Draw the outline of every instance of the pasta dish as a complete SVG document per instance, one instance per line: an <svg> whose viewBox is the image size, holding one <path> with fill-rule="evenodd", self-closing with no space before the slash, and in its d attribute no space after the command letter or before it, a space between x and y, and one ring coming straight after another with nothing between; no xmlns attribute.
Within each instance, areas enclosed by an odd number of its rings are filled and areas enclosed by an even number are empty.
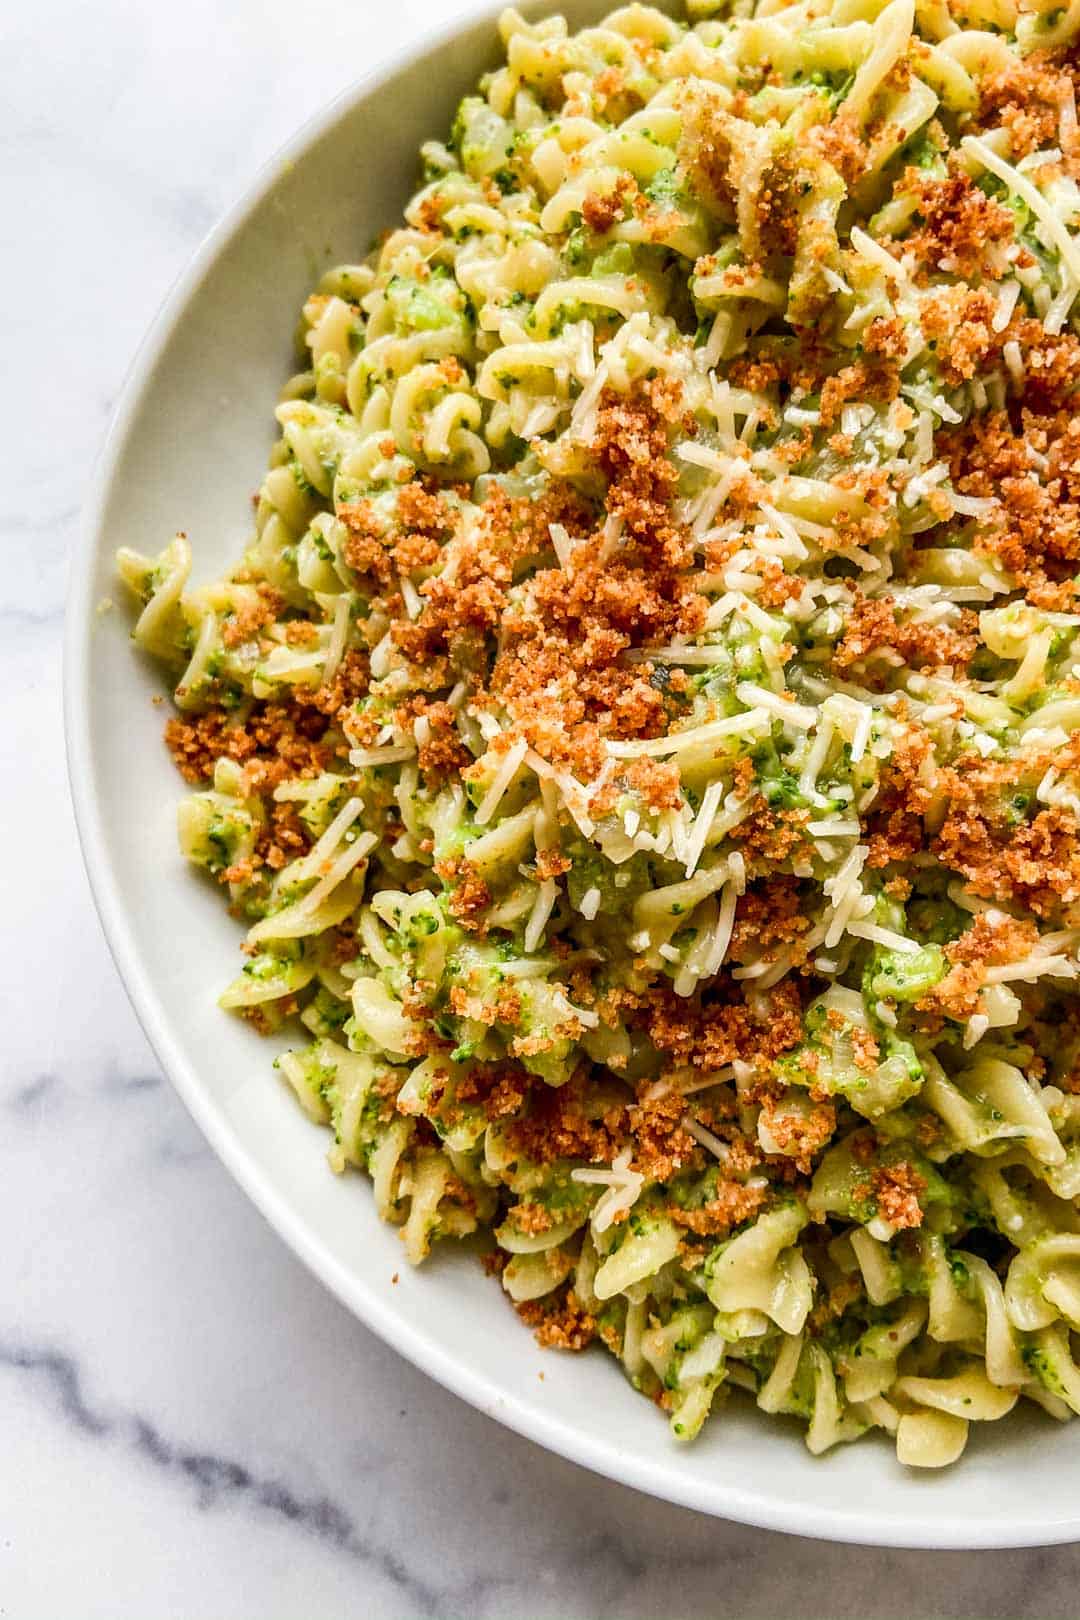
<svg viewBox="0 0 1080 1620"><path fill-rule="evenodd" d="M329 270L307 301L249 544L225 578L195 586L185 535L153 557L121 551L118 568L139 605L135 642L169 667L176 708L165 739L191 791L178 810L182 854L213 877L245 929L243 966L221 1004L289 1045L275 1065L310 1118L329 1127L331 1168L362 1170L414 1263L439 1240L478 1235L485 1265L544 1346L606 1346L685 1441L739 1389L767 1413L798 1417L813 1453L882 1429L904 1464L936 1468L960 1456L970 1428L1028 1401L1058 1421L1080 1411L1080 527L1080 147L1075 100L1080 0L688 0L686 20L631 4L584 31L504 13L501 62L460 105L449 139L424 146L421 188L369 259Z"/></svg>

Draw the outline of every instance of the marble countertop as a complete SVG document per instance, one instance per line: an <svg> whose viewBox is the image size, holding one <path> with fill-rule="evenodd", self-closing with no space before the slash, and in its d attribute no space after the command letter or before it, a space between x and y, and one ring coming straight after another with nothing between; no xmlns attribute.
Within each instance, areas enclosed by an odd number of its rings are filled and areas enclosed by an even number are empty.
<svg viewBox="0 0 1080 1620"><path fill-rule="evenodd" d="M131 354L168 286L206 230L288 133L378 56L453 13L456 1L190 0L183 6L148 6L144 0L39 0L4 15L5 126L0 165L10 237L3 258L5 500L0 512L6 583L0 595L5 926L0 942L5 1014L0 1056L0 1304L0 1617L287 1619L363 1615L371 1620L753 1616L1076 1616L1080 1548L980 1556L888 1553L811 1544L708 1520L604 1483L496 1427L414 1371L350 1317L287 1252L219 1166L160 1073L139 1031L101 937L81 867L67 793L60 724L60 650L66 562L90 469Z"/></svg>

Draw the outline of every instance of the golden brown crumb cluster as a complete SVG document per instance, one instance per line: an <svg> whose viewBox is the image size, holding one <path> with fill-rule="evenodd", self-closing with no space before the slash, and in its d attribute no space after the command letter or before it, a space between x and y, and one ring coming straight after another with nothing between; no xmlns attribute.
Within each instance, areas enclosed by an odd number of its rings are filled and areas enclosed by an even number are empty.
<svg viewBox="0 0 1080 1620"><path fill-rule="evenodd" d="M874 669L875 658L884 653L899 656L905 664L917 669L947 667L959 674L964 672L978 645L977 615L969 611L961 613L955 627L918 622L906 623L899 619L894 603L887 598L869 599L857 592L842 638L834 654L834 666L841 674L857 669L862 683L872 688L879 684L879 672ZM895 656L890 656L886 668L895 668Z"/></svg>
<svg viewBox="0 0 1080 1620"><path fill-rule="evenodd" d="M903 250L912 252L921 264L932 270L944 269L966 281L993 271L988 270L986 248L994 243L1005 244L1013 240L1014 218L1010 211L984 194L953 158L947 178L934 179L909 168L899 188L900 194L912 197L917 202L919 222L917 229L904 237Z"/></svg>
<svg viewBox="0 0 1080 1620"><path fill-rule="evenodd" d="M568 1287L540 1300L521 1303L516 1308L519 1315L526 1324L534 1328L537 1341L543 1348L554 1348L574 1352L584 1350L597 1334L596 1318L584 1308L572 1288Z"/></svg>

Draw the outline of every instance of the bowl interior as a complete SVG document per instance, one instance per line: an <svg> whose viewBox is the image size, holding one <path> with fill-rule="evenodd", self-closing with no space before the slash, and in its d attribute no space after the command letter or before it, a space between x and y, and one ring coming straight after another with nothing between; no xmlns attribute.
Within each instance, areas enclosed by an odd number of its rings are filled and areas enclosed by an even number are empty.
<svg viewBox="0 0 1080 1620"><path fill-rule="evenodd" d="M614 1361L598 1352L575 1358L541 1352L474 1260L447 1247L417 1274L406 1266L397 1233L377 1220L365 1179L329 1173L324 1132L308 1123L272 1070L273 1047L218 1010L215 997L237 970L239 932L210 886L197 881L176 851L175 808L181 786L160 739L165 711L151 701L162 690L156 672L134 654L111 558L121 544L156 552L178 528L190 534L199 579L211 578L237 555L248 532L251 500L274 435L272 404L291 367L290 338L303 297L326 264L365 255L378 231L395 222L415 183L417 146L447 129L457 101L495 57L494 17L490 14L429 45L339 102L299 136L213 236L170 299L139 358L119 410L72 580L66 680L73 789L95 893L118 964L161 1061L220 1155L285 1239L374 1330L476 1406L565 1455L646 1491L730 1518L836 1539L924 1546L1036 1544L1080 1535L1075 1495L1078 1453L1073 1434L1039 1417L984 1426L957 1469L917 1478L899 1468L886 1441L870 1439L817 1461L804 1450L798 1428L734 1401L689 1449L675 1445L661 1416L625 1384ZM590 23L610 8L604 0L561 0L572 27ZM1018 1487L1034 1466L1044 1483L1038 1492ZM110 596L118 608L95 611Z"/></svg>

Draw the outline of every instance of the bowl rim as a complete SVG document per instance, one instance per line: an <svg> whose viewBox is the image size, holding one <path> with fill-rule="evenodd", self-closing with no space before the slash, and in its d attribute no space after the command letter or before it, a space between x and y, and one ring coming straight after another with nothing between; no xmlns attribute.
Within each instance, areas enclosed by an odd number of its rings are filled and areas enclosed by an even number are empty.
<svg viewBox="0 0 1080 1620"><path fill-rule="evenodd" d="M653 1477L646 1459L626 1456L615 1443L596 1440L516 1396L509 1395L442 1347L437 1336L407 1322L354 1271L335 1259L252 1157L181 1050L165 1007L141 962L113 871L92 766L90 664L95 562L104 543L104 520L110 487L142 408L148 380L195 293L219 257L276 185L284 169L389 81L443 49L466 29L488 20L494 28L503 0L468 0L449 19L389 53L305 121L261 167L203 239L169 289L130 363L84 499L80 528L69 561L62 662L63 712L68 778L83 861L103 934L135 1014L165 1074L218 1158L285 1245L365 1326L431 1378L487 1416L561 1457L650 1497L749 1526L840 1543L932 1550L968 1550L1052 1545L1080 1539L1080 1512L1052 1521L1035 1536L1029 1526L952 1520L932 1508L895 1522L880 1510L831 1506L808 1500L793 1505L719 1476L704 1490L699 1479L670 1470ZM557 0L524 0L523 11L558 10Z"/></svg>

